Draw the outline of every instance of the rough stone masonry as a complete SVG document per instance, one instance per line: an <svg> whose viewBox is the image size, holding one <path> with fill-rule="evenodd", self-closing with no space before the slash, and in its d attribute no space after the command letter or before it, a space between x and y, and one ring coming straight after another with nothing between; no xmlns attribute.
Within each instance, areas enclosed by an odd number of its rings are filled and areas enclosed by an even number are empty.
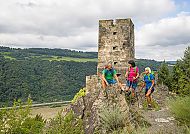
<svg viewBox="0 0 190 134"><path fill-rule="evenodd" d="M107 62L112 62L117 72L123 74L118 78L124 80L124 74L129 60L134 58L134 26L131 19L116 19L115 21L111 20L99 20L99 31L98 58L98 62L97 73L103 71L104 67ZM124 121L125 119L125 125L132 125L129 120L132 120L128 105L125 99L125 95L120 94L120 87L116 84L107 87L114 89L116 92L113 98L107 98L102 95L101 81L98 75L92 75L86 77L86 95L78 99L75 103L71 105L70 109L74 111L75 114L83 120L84 132L86 134L93 134L97 129L101 133L107 133L98 125L101 125L100 121L100 117L99 115L104 107L104 106L109 104L109 109L117 105L117 106L123 115L126 115Z"/></svg>
<svg viewBox="0 0 190 134"><path fill-rule="evenodd" d="M128 19L124 19L108 20L99 20L99 31L98 50L98 60L97 73L101 73L104 68L105 64L111 61L117 71L117 73L121 74L120 78L119 78L122 83L125 83L125 77L124 77L128 63L129 60L134 59L135 54L134 43L134 25L131 19L129 17ZM98 76L94 75L92 76L87 76L86 79L86 88L89 93L90 91L92 86L95 85L98 80Z"/></svg>
<svg viewBox="0 0 190 134"><path fill-rule="evenodd" d="M112 63L117 71L117 72L122 74L121 77L122 80L124 80L124 74L129 60L134 59L135 52L134 45L134 25L131 19L129 18L127 19L116 19L115 21L113 20L100 20L99 23L99 31L98 50L98 64L97 71L100 72L102 71L104 67L107 62L112 62Z"/></svg>

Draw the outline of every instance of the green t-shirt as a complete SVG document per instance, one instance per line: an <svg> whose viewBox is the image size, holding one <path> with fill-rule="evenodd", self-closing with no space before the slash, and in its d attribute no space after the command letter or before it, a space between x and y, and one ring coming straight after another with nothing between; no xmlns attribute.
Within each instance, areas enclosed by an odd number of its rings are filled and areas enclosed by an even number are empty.
<svg viewBox="0 0 190 134"><path fill-rule="evenodd" d="M112 80L114 76L115 74L116 76L116 70L113 69L109 70L108 69L104 69L102 72L103 75L105 75L105 79L110 80Z"/></svg>

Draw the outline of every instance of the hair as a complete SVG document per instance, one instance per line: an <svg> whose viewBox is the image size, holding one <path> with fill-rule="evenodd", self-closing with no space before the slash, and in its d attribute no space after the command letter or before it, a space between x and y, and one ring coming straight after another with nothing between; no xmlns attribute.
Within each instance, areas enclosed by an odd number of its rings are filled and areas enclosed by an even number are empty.
<svg viewBox="0 0 190 134"><path fill-rule="evenodd" d="M148 70L150 74L151 72L151 71L150 67L146 67L145 70L145 71Z"/></svg>
<svg viewBox="0 0 190 134"><path fill-rule="evenodd" d="M109 68L108 67L108 65L109 65L113 66L111 61L107 62L105 65L105 69Z"/></svg>
<svg viewBox="0 0 190 134"><path fill-rule="evenodd" d="M136 65L134 61L135 60L132 60L128 61L128 64L131 64L133 68L134 67L136 66Z"/></svg>

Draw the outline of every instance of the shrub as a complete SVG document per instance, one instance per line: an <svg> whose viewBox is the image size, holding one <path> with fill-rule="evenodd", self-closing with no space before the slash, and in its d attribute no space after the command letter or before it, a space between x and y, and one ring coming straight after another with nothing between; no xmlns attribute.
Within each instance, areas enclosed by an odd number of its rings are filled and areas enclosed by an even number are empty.
<svg viewBox="0 0 190 134"><path fill-rule="evenodd" d="M101 110L99 114L100 119L100 123L99 127L95 130L95 134L107 133L112 134L137 134L142 133L140 134L145 134L147 129L146 127L150 126L150 124L141 118L143 118L143 117L137 113L133 111L130 111L126 116L126 113L121 112L119 107L116 105L114 106L104 106ZM129 117L130 116L130 112L132 112L134 113L131 118L133 118L131 121Z"/></svg>
<svg viewBox="0 0 190 134"><path fill-rule="evenodd" d="M29 117L30 111L30 106L32 102L29 98L28 100L28 104L25 107L22 105L20 100L14 102L14 104L12 108L10 109L5 108L2 110L0 110L0 133L11 133L18 134L16 133L23 134L36 134L41 133L43 128L45 124L45 120L43 120L41 116L37 115L35 118Z"/></svg>
<svg viewBox="0 0 190 134"><path fill-rule="evenodd" d="M83 133L83 128L82 119L80 119L74 115L73 111L71 111L64 116L60 113L62 113L62 111L58 113L58 115L49 122L49 126L47 127L45 131L47 131L44 133L49 134L83 134L84 132Z"/></svg>
<svg viewBox="0 0 190 134"><path fill-rule="evenodd" d="M184 97L178 97L174 99L169 100L169 103L168 104L171 111L174 115L176 119L178 119L181 123L185 124L190 127L190 105L189 107L190 101L190 96L186 96Z"/></svg>
<svg viewBox="0 0 190 134"><path fill-rule="evenodd" d="M126 121L126 115L123 114L120 110L118 106L109 107L105 106L106 107L102 108L101 112L99 114L100 119L101 127L108 132L119 130L121 128L125 127L125 122L123 121Z"/></svg>
<svg viewBox="0 0 190 134"><path fill-rule="evenodd" d="M84 97L86 94L86 89L84 88L82 89L80 89L80 90L74 97L72 101L72 103L75 103L80 97Z"/></svg>

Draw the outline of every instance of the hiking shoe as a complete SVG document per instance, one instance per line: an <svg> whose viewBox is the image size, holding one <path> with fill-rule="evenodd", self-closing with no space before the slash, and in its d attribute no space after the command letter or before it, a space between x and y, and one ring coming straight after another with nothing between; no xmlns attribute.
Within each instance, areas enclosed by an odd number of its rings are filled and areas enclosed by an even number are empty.
<svg viewBox="0 0 190 134"><path fill-rule="evenodd" d="M122 94L123 90L120 90L120 94Z"/></svg>
<svg viewBox="0 0 190 134"><path fill-rule="evenodd" d="M135 105L135 102L132 98L131 103L131 105Z"/></svg>
<svg viewBox="0 0 190 134"><path fill-rule="evenodd" d="M132 91L128 91L124 94L127 96L130 96L131 92Z"/></svg>
<svg viewBox="0 0 190 134"><path fill-rule="evenodd" d="M151 104L148 104L148 109L151 110L152 108Z"/></svg>
<svg viewBox="0 0 190 134"><path fill-rule="evenodd" d="M107 98L108 96L108 95L107 91L103 91L103 96Z"/></svg>

